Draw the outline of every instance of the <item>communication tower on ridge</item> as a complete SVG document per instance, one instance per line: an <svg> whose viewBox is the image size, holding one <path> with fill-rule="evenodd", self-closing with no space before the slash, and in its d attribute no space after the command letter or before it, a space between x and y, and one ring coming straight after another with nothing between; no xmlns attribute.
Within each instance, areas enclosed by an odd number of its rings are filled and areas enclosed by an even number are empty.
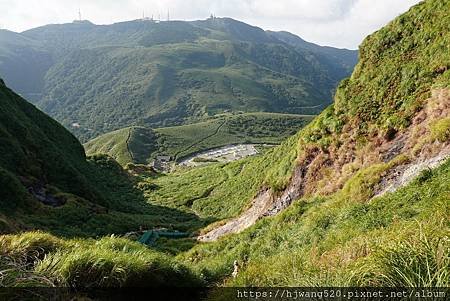
<svg viewBox="0 0 450 301"><path fill-rule="evenodd" d="M143 10L142 19L142 21L152 21L153 20L153 16L151 20L150 18L145 16L145 10Z"/></svg>
<svg viewBox="0 0 450 301"><path fill-rule="evenodd" d="M81 10L79 7L78 14L78 18L73 21L73 23L77 23L81 24L85 22L85 21L82 20L82 15Z"/></svg>

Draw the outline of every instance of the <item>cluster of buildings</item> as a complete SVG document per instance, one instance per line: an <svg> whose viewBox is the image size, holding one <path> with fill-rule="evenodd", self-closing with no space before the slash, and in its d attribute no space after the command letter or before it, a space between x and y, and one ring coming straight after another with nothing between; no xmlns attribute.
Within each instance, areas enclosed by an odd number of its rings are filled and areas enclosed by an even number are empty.
<svg viewBox="0 0 450 301"><path fill-rule="evenodd" d="M153 169L157 171L164 172L170 171L171 167L171 166L172 156L162 155L161 156L157 156L154 161L151 162L150 165Z"/></svg>

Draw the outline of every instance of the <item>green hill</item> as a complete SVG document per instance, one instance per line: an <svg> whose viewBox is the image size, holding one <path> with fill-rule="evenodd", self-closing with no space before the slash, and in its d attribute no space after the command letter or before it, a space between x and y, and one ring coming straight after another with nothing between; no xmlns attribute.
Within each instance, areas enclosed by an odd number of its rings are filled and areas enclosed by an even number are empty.
<svg viewBox="0 0 450 301"><path fill-rule="evenodd" d="M14 285L23 285L24 278L34 281L29 286L52 283L77 288L88 286L128 286L160 284L158 274L174 280L169 284L182 285L189 283L208 285L211 289L209 297L214 300L235 299L217 286L255 287L279 286L300 287L335 287L358 286L393 287L448 287L450 282L449 240L450 148L450 29L450 0L428 0L417 5L365 40L360 49L361 58L351 77L341 83L336 93L334 103L296 134L262 155L226 164L219 163L166 175L142 174L134 178L136 186L149 205L195 216L198 220L186 219L187 229L199 237L178 240L161 238L150 249L124 238L107 237L98 240L61 238L36 232L0 237L0 268L6 271L1 281L9 281ZM111 181L109 174L97 173L95 180ZM232 277L234 261L239 264L238 276ZM131 224L135 215L121 215ZM116 181L108 187L114 191L118 186ZM198 221L208 226L199 230ZM173 276L174 271L180 272L183 277ZM23 258L34 258L32 265ZM116 228L107 225L111 234ZM17 273L28 277L16 278ZM129 194L126 198L132 204Z"/></svg>
<svg viewBox="0 0 450 301"><path fill-rule="evenodd" d="M202 223L195 215L148 204L144 199L141 192L133 187L135 183L116 162L105 156L97 156L86 158L83 147L76 138L60 125L10 90L0 80L0 150L3 154L0 158L0 185L1 189L0 202L0 232L6 232L35 229L40 229L64 236L104 234L134 230L140 227L165 226L178 227L182 229L199 227Z"/></svg>
<svg viewBox="0 0 450 301"><path fill-rule="evenodd" d="M121 164L133 163L146 164L158 155L168 155L179 159L201 151L237 143L278 144L288 137L292 135L311 120L313 116L270 113L247 113L243 114L218 116L210 120L198 123L180 126L152 129L141 127L131 127L105 134L86 143L85 147L87 154L105 153L111 156Z"/></svg>
<svg viewBox="0 0 450 301"><path fill-rule="evenodd" d="M179 208L188 207L201 216L216 216L223 220L202 230L199 245L180 255L194 269L199 269L211 283L225 281L225 286L447 286L450 281L448 257L439 255L448 248L449 177L450 139L450 87L449 48L450 1L424 1L366 39L360 48L361 58L352 76L342 82L336 93L335 103L297 134L263 156L223 166L219 165L145 180L149 186L145 195L153 202ZM162 241L161 248L169 252L179 252L176 244ZM233 279L231 275L235 259L242 265L238 277Z"/></svg>
<svg viewBox="0 0 450 301"><path fill-rule="evenodd" d="M360 60L351 77L343 81L337 90L334 103L295 136L263 156L241 163L241 169L234 163L236 175L229 177L217 166L147 181L154 184L155 189L146 194L156 202L173 206L189 206L201 215L216 215L225 219L202 230L201 243L180 256L195 269L199 269L213 283L225 280L225 286L425 286L448 286L450 280L448 256L443 255L450 246L448 239L450 137L450 56L449 47L450 1L424 1L365 40L360 49ZM231 277L235 259L241 266L237 279ZM212 183L214 173L225 176ZM167 243L165 250L174 252L173 244ZM216 299L227 300L231 296L222 296L220 291ZM202 186L206 189L195 192L192 187ZM174 193L176 185L184 188ZM231 189L233 194L224 196Z"/></svg>
<svg viewBox="0 0 450 301"><path fill-rule="evenodd" d="M159 23L139 20L108 25L97 25L87 22L39 27L19 34L1 31L0 35L6 40L19 40L25 50L18 56L13 53L16 48L15 42L5 43L0 49L0 75L22 95L33 100L35 104L64 125L84 141L111 131L130 126L163 127L195 122L223 112L273 112L303 114L317 114L331 102L332 94L338 82L349 75L357 55L356 51L343 50L309 44L298 44L294 46L279 39L277 35L232 19L225 18L191 22L172 21ZM24 76L34 76L32 82L35 87L29 87L21 81ZM23 61L29 64L23 68L13 68L14 64ZM35 53L36 46L44 53ZM35 66L41 69L32 70Z"/></svg>

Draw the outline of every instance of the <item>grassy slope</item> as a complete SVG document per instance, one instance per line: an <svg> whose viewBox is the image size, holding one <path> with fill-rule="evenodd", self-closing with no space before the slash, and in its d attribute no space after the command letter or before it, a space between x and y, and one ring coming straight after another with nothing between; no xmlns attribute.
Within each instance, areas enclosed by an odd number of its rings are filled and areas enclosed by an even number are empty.
<svg viewBox="0 0 450 301"><path fill-rule="evenodd" d="M310 120L312 116L266 113L248 113L244 114L219 116L207 121L188 125L155 129L155 130L139 127L127 128L106 134L92 140L85 144L87 154L102 153L110 155L123 165L131 162L138 163L146 163L159 154L167 154L179 159L200 151L230 144L245 143L262 143L277 144L296 132Z"/></svg>
<svg viewBox="0 0 450 301"><path fill-rule="evenodd" d="M29 233L16 236L0 236L1 255L0 268L15 267L5 271L0 283L4 285L47 286L53 284L80 287L88 285L115 286L166 285L161 279L167 279L172 286L185 285L213 284L225 278L225 285L248 286L401 286L448 286L450 262L445 250L450 247L447 239L450 208L448 201L450 177L450 160L437 170L424 173L411 184L397 192L388 194L369 203L351 202L339 195L326 198L305 199L297 202L279 216L262 220L245 232L223 239L216 243L199 245L173 258L126 239L110 237L99 240L63 240L43 233ZM187 247L179 243L168 242L160 248L168 252ZM234 259L238 260L241 266L238 278L230 278ZM35 258L33 266L24 262L24 258ZM221 292L216 297L221 300L231 300Z"/></svg>
<svg viewBox="0 0 450 301"><path fill-rule="evenodd" d="M216 243L195 248L183 257L197 266L205 266L204 274L215 280L230 274L233 260L239 259L248 265L240 278L229 284L248 285L309 285L322 284L425 285L448 285L448 258L442 256L442 250L448 248L448 195L448 163L433 174L426 174L408 188L369 203L372 187L360 175L371 177L381 165L368 166L359 173L354 172L342 191L328 197L306 198L274 220L264 220L245 234L226 238ZM205 197L201 198L202 208L212 206L219 215L230 199L218 194L223 203L214 199L217 187L231 190L232 185L247 180L247 186L235 189L233 195L242 199L256 193L261 182L281 190L288 182L294 166L295 159L312 147L336 153L347 151L338 147L349 142L349 138L356 140L356 147L363 150L368 143L367 138L378 132L382 135L403 131L410 125L412 118L422 107L434 88L449 87L448 52L449 33L445 26L449 23L449 1L428 1L415 7L366 40L361 49L362 58L351 78L343 82L337 92L336 102L296 136L264 157L247 161L246 167L255 168L251 179L242 173L218 185ZM156 180L173 187L179 183L186 183L186 187L193 187L211 177L201 177L214 169L210 167L196 174L192 171L176 177ZM448 141L448 123L445 119L433 123L431 130L436 140ZM188 193L176 193L172 200L162 184L154 195L158 196L162 192L161 202L183 201ZM332 174L321 171L324 166L315 167L324 181L336 181ZM430 260L432 276L424 277L427 268L420 263L425 257ZM245 207L245 201L238 204L237 213ZM422 235L417 234L417 224L424 228ZM412 266L403 261L404 256L412 260ZM264 169L257 169L260 162L267 164ZM277 152L285 154L281 163ZM398 270L392 269L388 265L398 265ZM421 27L414 26L421 19ZM409 238L407 242L400 241L405 237ZM377 246L383 249L376 253ZM309 215L303 220L305 211Z"/></svg>
<svg viewBox="0 0 450 301"><path fill-rule="evenodd" d="M297 202L279 216L262 220L241 234L225 238L216 243L200 245L179 257L215 280L231 274L234 260L238 260L243 266L237 279L228 281L226 285L249 286L341 286L364 285L389 286L447 286L450 280L449 268L450 262L445 250L450 247L448 239L450 205L448 201L450 190L450 160L437 170L424 173L408 187L369 202L353 202L337 194L333 197L304 199Z"/></svg>
<svg viewBox="0 0 450 301"><path fill-rule="evenodd" d="M263 186L278 186L287 181L292 173L299 148L298 142L302 132L306 130L308 127L283 142L280 146L267 150L264 154L227 164L214 164L189 170L180 170L167 175L162 175L155 178L144 176L140 178L140 187L146 198L153 204L188 210L203 218L218 219L225 219L235 216L245 209Z"/></svg>
<svg viewBox="0 0 450 301"><path fill-rule="evenodd" d="M0 231L5 232L17 230L38 228L62 235L73 236L88 236L136 230L141 226L148 227L163 226L195 229L204 224L194 214L147 204L144 199L141 192L134 187L135 183L116 162L106 156L95 156L86 160L83 148L76 138L56 122L15 94L0 81L0 141L0 149L3 154L0 159L0 182L2 189L0 200ZM46 206L39 202L28 191L31 187L44 190L47 195L64 200L66 205L56 208Z"/></svg>
<svg viewBox="0 0 450 301"><path fill-rule="evenodd" d="M370 201L365 181L361 181L361 173L354 172L346 188L328 196L309 196L301 199L280 215L262 220L241 234L224 238L215 243L199 245L177 257L183 261L210 283L219 283L232 272L232 264L237 258L243 266L238 278L224 282L230 285L368 285L391 286L449 286L448 238L449 228L449 186L450 166L448 161L437 170L425 172L414 182L398 191ZM153 202L163 202L176 207L194 207L198 197L204 204L199 208L214 207L213 214L233 215L246 206L247 202L259 189L262 183L281 189L287 184L297 160L308 146L317 146L325 150L334 150L333 145L340 142L346 143L349 133L360 139L375 131L395 131L407 126L412 116L428 96L433 86L449 86L449 71L433 66L434 58L440 58L439 65L448 63L448 14L450 1L425 1L391 23L384 29L370 37L361 51L364 55L352 77L341 85L336 97L336 105L332 106L296 135L262 156L223 166L215 165L165 178L141 180L141 187L151 198L169 184L178 189L171 192L193 194L194 199L174 195L173 199L164 196ZM211 191L195 191L197 184L218 178L225 171L234 172L236 176L226 179L222 184L209 183L215 188ZM448 122L438 122L433 125L434 140L448 139ZM415 61L424 71L423 78L418 79L416 73L407 72ZM108 254L99 253L97 258L109 264L118 263ZM126 263L119 263L118 267L130 272L135 270ZM410 59L398 62L395 57L409 55ZM421 43L417 37L429 36L429 41ZM418 50L406 47L414 40ZM61 275L62 266L55 266L56 275ZM382 103L376 96L378 92L384 95ZM235 212L225 212L229 203ZM363 83L370 85L371 89L363 90ZM165 181L161 187L154 184L158 181ZM372 47L378 50L368 56ZM390 67L390 63L395 65L395 73ZM99 276L95 283L105 278ZM419 21L421 26L413 26ZM431 48L436 52L429 54Z"/></svg>
<svg viewBox="0 0 450 301"><path fill-rule="evenodd" d="M261 221L242 234L225 238L215 243L199 246L180 256L215 280L231 274L233 260L239 260L245 266L237 280L229 280L228 284L257 286L274 285L299 286L330 285L429 286L448 286L450 262L447 255L449 226L450 161L438 170L424 172L415 182L395 193L370 201L370 177L380 165L372 165L350 177L343 189L329 196L310 196L300 200L279 216ZM365 40L360 49L361 58L351 78L341 83L336 95L336 103L324 112L299 134L299 154L314 146L331 153L330 158L339 151L344 151L349 140L354 138L357 149L371 144L366 140L379 132L385 134L401 132L409 127L413 117L425 104L433 88L450 87L448 28L450 1L424 1ZM445 119L434 123L435 140L448 141L448 123ZM315 178L337 181L324 165L315 167ZM275 186L283 188L286 183L275 177ZM369 178L361 180L361 174Z"/></svg>

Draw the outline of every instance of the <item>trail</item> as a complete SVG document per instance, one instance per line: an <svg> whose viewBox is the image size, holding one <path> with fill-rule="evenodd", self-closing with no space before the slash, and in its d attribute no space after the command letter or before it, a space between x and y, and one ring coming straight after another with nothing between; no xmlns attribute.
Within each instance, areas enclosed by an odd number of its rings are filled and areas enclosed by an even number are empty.
<svg viewBox="0 0 450 301"><path fill-rule="evenodd" d="M203 235L198 237L197 240L203 242L212 242L226 235L239 233L255 224L260 219L269 216L273 216L290 206L292 202L301 197L301 183L295 181L302 178L296 175L289 186L280 197L274 197L273 192L269 189L262 189L259 193L253 200L250 208L236 218L231 219L223 225L218 227ZM450 147L448 147L435 157L410 163L391 170L389 174L384 177L379 184L379 188L372 199L383 195L388 192L394 192L410 183L424 170L438 167L450 158ZM391 177L393 173L396 177Z"/></svg>
<svg viewBox="0 0 450 301"><path fill-rule="evenodd" d="M232 219L223 225L203 235L198 237L197 240L203 242L209 242L214 241L221 237L225 235L231 234L238 233L247 228L253 225L257 220L261 218L271 205L269 201L271 197L271 193L270 190L266 190L260 192L257 197L253 201L251 207L247 210L241 215L239 217Z"/></svg>
<svg viewBox="0 0 450 301"><path fill-rule="evenodd" d="M226 124L228 120L226 119L224 119L224 120L217 128L214 133L211 134L190 145L184 149L180 151L175 154L175 158L178 158L179 154L187 151L193 147L201 143L214 136L218 134L221 128Z"/></svg>
<svg viewBox="0 0 450 301"><path fill-rule="evenodd" d="M128 132L128 136L126 140L126 144L127 150L132 162L134 162L134 157L130 149L129 145L129 141L130 141L133 128L130 128Z"/></svg>
<svg viewBox="0 0 450 301"><path fill-rule="evenodd" d="M331 104L329 103L325 103L327 104L321 104L313 106L308 106L296 107L292 107L292 109L313 109L322 107L326 107ZM299 115L303 115L301 114L296 114ZM309 115L304 115L307 116L311 116ZM315 116L314 114L313 116Z"/></svg>
<svg viewBox="0 0 450 301"><path fill-rule="evenodd" d="M450 158L450 146L441 151L438 155L431 158L427 159L420 160L410 164L399 166L390 170L387 175L385 175L376 188L374 197L371 199L378 197L385 195L383 194L394 192L408 184L421 174L421 172L439 167L442 164L448 159Z"/></svg>

